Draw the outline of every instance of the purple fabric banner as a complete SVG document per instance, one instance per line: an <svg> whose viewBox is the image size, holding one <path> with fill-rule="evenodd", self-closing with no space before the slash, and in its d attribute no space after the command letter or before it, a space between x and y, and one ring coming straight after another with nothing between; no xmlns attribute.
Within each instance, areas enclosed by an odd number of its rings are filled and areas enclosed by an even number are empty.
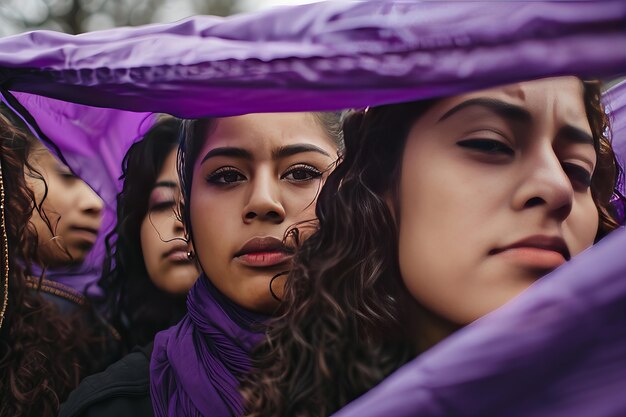
<svg viewBox="0 0 626 417"><path fill-rule="evenodd" d="M626 74L626 4L623 0L503 2L483 1L427 2L386 1L375 0L366 2L329 2L272 10L253 15L242 15L224 19L200 16L172 24L115 29L75 36L39 31L0 39L0 83L9 90L29 92L90 105L140 111L164 112L183 117L239 114L253 112L322 110L356 107L452 94L518 80L565 74L599 77Z"/></svg>

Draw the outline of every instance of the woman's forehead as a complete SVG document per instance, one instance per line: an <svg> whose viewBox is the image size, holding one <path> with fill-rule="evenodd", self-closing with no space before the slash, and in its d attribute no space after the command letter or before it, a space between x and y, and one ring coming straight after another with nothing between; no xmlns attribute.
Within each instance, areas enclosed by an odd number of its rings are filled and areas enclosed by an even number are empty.
<svg viewBox="0 0 626 417"><path fill-rule="evenodd" d="M577 124L581 120L586 121L586 112L583 94L584 90L582 82L577 77L557 77L544 79L522 82L468 93L443 99L436 104L433 109L434 117L443 116L449 111L462 103L477 102L481 99L487 99L495 103L511 105L527 113L529 121L548 117L561 119L567 122Z"/></svg>
<svg viewBox="0 0 626 417"><path fill-rule="evenodd" d="M333 144L321 125L311 113L257 113L216 119L214 126L209 130L200 154L204 154L212 149L220 147L233 147L244 148L252 153L263 151L272 151L278 148L297 143L312 144L325 147Z"/></svg>

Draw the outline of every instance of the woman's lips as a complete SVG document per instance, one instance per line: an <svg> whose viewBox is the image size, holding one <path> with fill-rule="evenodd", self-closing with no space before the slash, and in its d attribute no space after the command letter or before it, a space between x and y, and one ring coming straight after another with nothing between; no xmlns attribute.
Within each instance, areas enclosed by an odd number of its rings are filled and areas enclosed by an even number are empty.
<svg viewBox="0 0 626 417"><path fill-rule="evenodd" d="M514 262L530 268L539 269L555 269L567 261L565 258L560 252L552 250L534 247L515 247L499 252L498 255L505 257Z"/></svg>
<svg viewBox="0 0 626 417"><path fill-rule="evenodd" d="M94 244L97 238L98 230L93 228L74 226L69 227L71 234L78 239L86 243Z"/></svg>
<svg viewBox="0 0 626 417"><path fill-rule="evenodd" d="M244 254L237 257L235 259L246 266L255 267L269 267L282 264L290 260L293 254L281 251L268 251L266 252L253 252Z"/></svg>
<svg viewBox="0 0 626 417"><path fill-rule="evenodd" d="M560 236L532 235L499 249L492 250L489 254L503 256L516 263L529 268L547 270L551 270L560 266L570 258L570 253L564 240Z"/></svg>
<svg viewBox="0 0 626 417"><path fill-rule="evenodd" d="M191 262L187 254L187 246L182 244L175 246L165 253L162 257L171 262L178 263L187 263Z"/></svg>
<svg viewBox="0 0 626 417"><path fill-rule="evenodd" d="M290 260L293 255L293 250L285 246L283 242L275 237L268 236L266 237L255 237L247 241L238 252L234 254L234 259L246 266L253 267L270 267L282 264Z"/></svg>

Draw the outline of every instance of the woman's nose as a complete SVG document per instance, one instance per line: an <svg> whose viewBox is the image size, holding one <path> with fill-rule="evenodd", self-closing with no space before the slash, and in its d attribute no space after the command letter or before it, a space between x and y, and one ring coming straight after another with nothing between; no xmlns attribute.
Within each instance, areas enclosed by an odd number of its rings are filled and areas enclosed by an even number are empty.
<svg viewBox="0 0 626 417"><path fill-rule="evenodd" d="M515 199L514 204L517 209L541 208L546 210L547 214L556 218L561 221L568 217L572 209L574 192L571 180L564 170L560 161L552 149L532 156L527 166L524 179Z"/></svg>
<svg viewBox="0 0 626 417"><path fill-rule="evenodd" d="M256 220L267 221L275 223L281 223L285 218L286 213L280 198L280 184L278 184L279 179L275 179L270 175L258 175L256 179L250 182L250 190L247 202L242 213L244 223L249 223Z"/></svg>

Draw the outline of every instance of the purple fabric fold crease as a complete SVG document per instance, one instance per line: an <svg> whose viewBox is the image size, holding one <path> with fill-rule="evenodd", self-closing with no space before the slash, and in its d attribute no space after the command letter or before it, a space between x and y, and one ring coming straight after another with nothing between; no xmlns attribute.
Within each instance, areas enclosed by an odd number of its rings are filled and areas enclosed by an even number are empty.
<svg viewBox="0 0 626 417"><path fill-rule="evenodd" d="M626 299L626 229L617 231L536 283L508 304L461 330L397 371L372 390L339 411L333 417L442 417L446 416L467 417L613 417L626 415Z"/></svg>
<svg viewBox="0 0 626 417"><path fill-rule="evenodd" d="M204 416L223 417L237 417L243 415L243 403L237 389L239 385L238 378L248 372L251 365L249 355L251 351L263 336L263 325L267 317L244 310L220 293L211 283L205 275L201 275L188 294L187 301L188 312L178 324L167 330L158 333L155 339L150 368L151 397L155 416L188 417Z"/></svg>
<svg viewBox="0 0 626 417"><path fill-rule="evenodd" d="M454 94L518 80L566 74L593 78L626 74L626 3L621 0L563 2L559 1L507 2L416 2L375 0L366 2L327 2L224 18L198 16L177 23L136 28L121 28L75 36L39 31L0 39L0 81L8 90L29 92L90 105L138 111L166 112L181 117L218 116L255 112L324 110L357 107Z"/></svg>

